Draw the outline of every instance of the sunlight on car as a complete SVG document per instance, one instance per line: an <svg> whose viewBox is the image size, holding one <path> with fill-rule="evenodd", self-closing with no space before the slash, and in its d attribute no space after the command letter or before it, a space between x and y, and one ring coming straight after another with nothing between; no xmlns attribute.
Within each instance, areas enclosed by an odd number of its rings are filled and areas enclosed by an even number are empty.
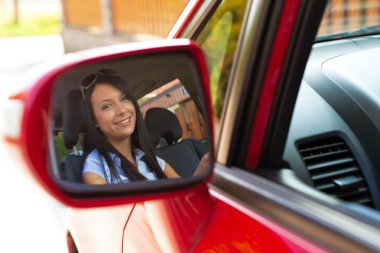
<svg viewBox="0 0 380 253"><path fill-rule="evenodd" d="M302 0L296 1L258 0L190 0L167 40L111 46L65 56L40 71L26 90L14 97L21 105L22 119L18 119L16 113L8 113L19 128L8 141L23 157L32 178L56 199L69 207L64 234L70 252L92 253L119 252L380 252L380 163L378 144L380 140L380 71L380 2L373 0ZM150 10L159 11L152 5Z"/></svg>

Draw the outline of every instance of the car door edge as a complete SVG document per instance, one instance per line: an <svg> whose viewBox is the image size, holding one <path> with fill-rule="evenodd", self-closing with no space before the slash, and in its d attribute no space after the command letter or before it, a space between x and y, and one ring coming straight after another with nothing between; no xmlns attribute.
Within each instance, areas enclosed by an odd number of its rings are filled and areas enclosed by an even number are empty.
<svg viewBox="0 0 380 253"><path fill-rule="evenodd" d="M328 250L336 252L367 252L380 251L380 245L376 242L380 242L380 232L378 228L371 223L362 221L351 215L340 210L344 204L340 201L332 198L323 199L306 193L301 194L300 192L259 176L237 168L230 169L218 164L214 168L214 175L212 179L210 187L215 198L217 191L220 196L228 196L229 204L233 203L238 210L248 210L249 213L259 214L271 220L297 235L301 235L310 242L324 247ZM316 191L310 188L310 192L316 192ZM378 224L379 221L372 221Z"/></svg>

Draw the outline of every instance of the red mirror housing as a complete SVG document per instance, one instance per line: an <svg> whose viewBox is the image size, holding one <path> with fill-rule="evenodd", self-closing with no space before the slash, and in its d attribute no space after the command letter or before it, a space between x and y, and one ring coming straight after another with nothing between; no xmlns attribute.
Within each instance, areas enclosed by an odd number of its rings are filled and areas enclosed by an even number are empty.
<svg viewBox="0 0 380 253"><path fill-rule="evenodd" d="M69 206L82 207L103 206L128 203L156 198L173 194L185 193L191 189L205 185L213 170L206 177L175 180L164 180L160 182L133 183L120 185L106 185L101 187L56 181L54 177L54 168L52 171L52 136L51 132L52 106L52 98L53 88L58 78L70 70L101 62L133 59L137 57L153 55L160 55L164 58L175 53L185 54L190 60L189 64L194 67L194 74L199 80L200 99L206 118L208 130L210 154L213 154L212 114L209 81L209 76L205 59L202 50L195 43L185 39L176 39L151 42L134 43L95 49L66 55L51 62L45 63L30 71L26 77L27 85L25 89L10 97L7 102L4 113L6 122L10 122L2 133L9 147L15 148L17 152L12 152L16 159L22 159L25 168L29 171L33 179L59 201Z"/></svg>

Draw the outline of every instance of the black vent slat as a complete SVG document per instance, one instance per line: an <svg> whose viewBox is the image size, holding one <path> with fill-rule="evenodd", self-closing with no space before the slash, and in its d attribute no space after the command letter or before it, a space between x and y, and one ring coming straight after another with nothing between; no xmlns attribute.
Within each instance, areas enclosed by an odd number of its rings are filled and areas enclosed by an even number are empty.
<svg viewBox="0 0 380 253"><path fill-rule="evenodd" d="M308 166L308 169L311 171L323 168L336 166L341 164L345 164L355 162L355 160L351 157L347 158L344 158L336 160L329 161L325 161L325 162L312 165Z"/></svg>
<svg viewBox="0 0 380 253"><path fill-rule="evenodd" d="M304 158L305 161L313 160L314 159L325 158L329 156L336 156L340 155L349 154L349 150L341 150L337 151L333 151L329 153L324 153L316 155L305 157Z"/></svg>
<svg viewBox="0 0 380 253"><path fill-rule="evenodd" d="M333 189L335 188L335 184L331 183L327 183L329 184L325 184L316 186L317 189L321 191L325 191L328 190Z"/></svg>
<svg viewBox="0 0 380 253"><path fill-rule="evenodd" d="M330 195L341 199L345 201L349 201L367 205L373 207L373 203L367 184L360 168L350 150L343 139L337 136L327 138L302 144L298 146L298 150L302 157L302 158L306 165L316 189Z"/></svg>
<svg viewBox="0 0 380 253"><path fill-rule="evenodd" d="M362 193L360 194L367 193L368 191L368 189L364 188L359 188L361 189L356 189L356 191L349 191L336 194L336 197L341 198L346 198L344 199L351 198L357 195L357 193Z"/></svg>
<svg viewBox="0 0 380 253"><path fill-rule="evenodd" d="M353 172L359 171L360 170L356 167L352 167L348 168L340 170L330 172L321 174L314 176L312 176L313 181L337 176L342 175Z"/></svg>
<svg viewBox="0 0 380 253"><path fill-rule="evenodd" d="M304 152L309 152L318 151L318 152L322 149L333 149L337 147L343 147L341 146L345 144L342 142L335 143L323 145L307 146L301 149L299 149L299 152L306 153Z"/></svg>

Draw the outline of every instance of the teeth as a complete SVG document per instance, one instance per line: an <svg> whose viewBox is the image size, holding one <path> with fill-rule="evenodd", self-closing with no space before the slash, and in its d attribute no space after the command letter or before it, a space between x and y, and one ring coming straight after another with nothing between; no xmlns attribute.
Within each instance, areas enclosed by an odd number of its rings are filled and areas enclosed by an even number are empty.
<svg viewBox="0 0 380 253"><path fill-rule="evenodd" d="M127 119L120 122L119 121L119 125L125 125L129 123L130 122L130 118Z"/></svg>

